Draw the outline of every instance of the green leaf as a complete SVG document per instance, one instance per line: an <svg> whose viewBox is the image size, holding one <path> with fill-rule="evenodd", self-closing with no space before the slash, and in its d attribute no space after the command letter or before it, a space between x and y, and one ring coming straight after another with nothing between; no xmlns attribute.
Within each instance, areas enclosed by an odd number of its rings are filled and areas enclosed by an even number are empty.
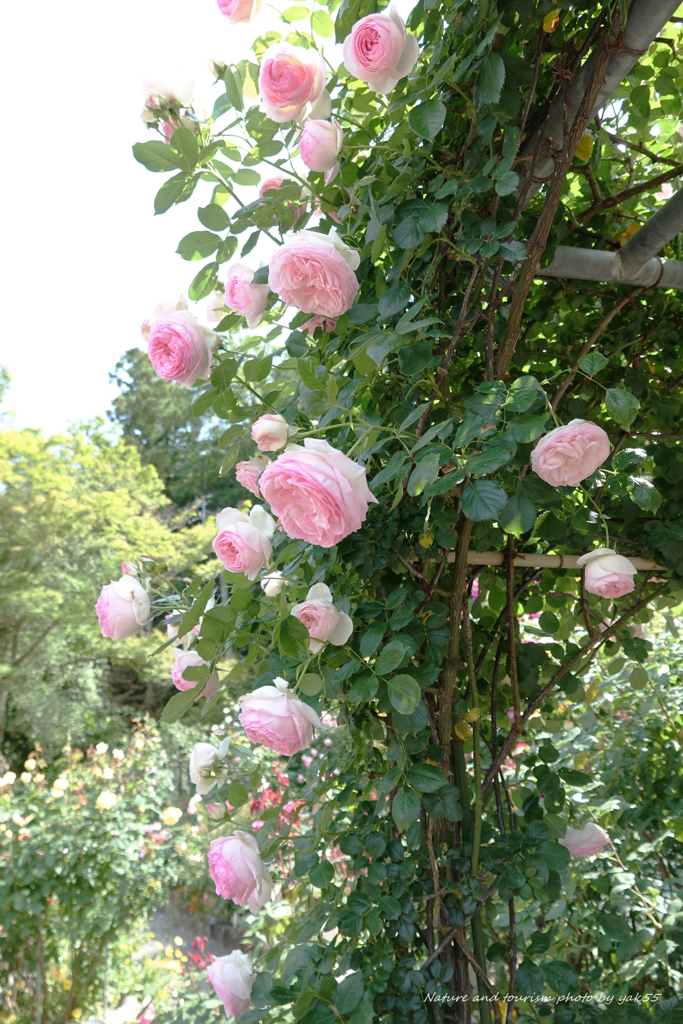
<svg viewBox="0 0 683 1024"><path fill-rule="evenodd" d="M446 108L440 99L434 98L423 102L411 110L408 116L410 127L420 136L430 140L434 139L443 126L446 115Z"/></svg>
<svg viewBox="0 0 683 1024"><path fill-rule="evenodd" d="M528 414L514 417L507 425L505 433L514 440L519 443L527 443L541 436L545 431L545 425L547 418L546 412L539 414Z"/></svg>
<svg viewBox="0 0 683 1024"><path fill-rule="evenodd" d="M420 215L420 223L426 232L440 232L444 226L448 218L448 205L444 203L437 203Z"/></svg>
<svg viewBox="0 0 683 1024"><path fill-rule="evenodd" d="M381 642L387 627L386 623L382 621L378 621L371 624L361 637L360 642L360 652L363 657L367 657L375 651Z"/></svg>
<svg viewBox="0 0 683 1024"><path fill-rule="evenodd" d="M509 242L501 242L499 245L499 253L504 259L513 262L517 262L526 258L526 248L523 242L514 240Z"/></svg>
<svg viewBox="0 0 683 1024"><path fill-rule="evenodd" d="M532 405L540 400L544 401L544 393L537 379L532 376L527 375L515 380L510 387L508 397L505 403L506 410L517 412L524 412L531 408Z"/></svg>
<svg viewBox="0 0 683 1024"><path fill-rule="evenodd" d="M307 696L313 696L318 693L323 689L324 681L321 676L314 673L307 673L299 680L299 690Z"/></svg>
<svg viewBox="0 0 683 1024"><path fill-rule="evenodd" d="M231 806L238 808L244 805L248 800L248 792L244 785L234 782L229 785L227 792L227 799Z"/></svg>
<svg viewBox="0 0 683 1024"><path fill-rule="evenodd" d="M154 202L155 215L164 214L173 204L186 201L192 193L196 183L196 179L187 177L185 173L181 172L165 182L157 193Z"/></svg>
<svg viewBox="0 0 683 1024"><path fill-rule="evenodd" d="M393 677L387 681L389 699L392 705L400 714L409 715L414 713L421 699L421 692L419 684L410 676L402 674Z"/></svg>
<svg viewBox="0 0 683 1024"><path fill-rule="evenodd" d="M446 783L442 770L436 765L432 765L424 762L412 765L409 770L409 780L413 787L420 792L431 793L441 789Z"/></svg>
<svg viewBox="0 0 683 1024"><path fill-rule="evenodd" d="M198 301L208 296L215 287L217 281L218 265L215 261L205 265L197 274L193 280L188 290L188 295L191 300Z"/></svg>
<svg viewBox="0 0 683 1024"><path fill-rule="evenodd" d="M200 682L198 685L191 689L177 693L168 701L163 710L161 717L161 721L168 724L172 724L181 719L193 704L197 696L199 691L203 690L204 684Z"/></svg>
<svg viewBox="0 0 683 1024"><path fill-rule="evenodd" d="M224 231L230 226L230 220L227 214L221 206L215 203L210 203L208 206L199 208L197 212L198 218L203 226L212 231Z"/></svg>
<svg viewBox="0 0 683 1024"><path fill-rule="evenodd" d="M379 314L383 317L389 317L405 308L411 297L411 291L409 286L404 281L388 289L379 300Z"/></svg>
<svg viewBox="0 0 683 1024"><path fill-rule="evenodd" d="M428 484L435 480L438 475L440 458L440 453L437 451L429 454L420 461L414 468L408 481L407 490L411 496L419 496Z"/></svg>
<svg viewBox="0 0 683 1024"><path fill-rule="evenodd" d="M170 141L170 146L178 155L181 168L189 172L193 171L197 164L199 153L198 143L195 134L187 128L181 127L173 132Z"/></svg>
<svg viewBox="0 0 683 1024"><path fill-rule="evenodd" d="M504 490L489 480L477 480L471 482L462 495L462 511L467 517L476 521L495 519L506 505L508 500Z"/></svg>
<svg viewBox="0 0 683 1024"><path fill-rule="evenodd" d="M493 472L511 460L516 450L516 444L510 442L504 438L494 438L489 442L485 443L482 447L482 451L470 456L465 465L466 472L478 474L484 474Z"/></svg>
<svg viewBox="0 0 683 1024"><path fill-rule="evenodd" d="M315 10L311 16L311 26L314 33L320 37L325 38L331 38L334 34L334 24L331 18L327 12L320 10Z"/></svg>
<svg viewBox="0 0 683 1024"><path fill-rule="evenodd" d="M639 402L637 398L629 392L621 388L615 388L606 390L605 403L607 412L623 429L628 429L636 417L639 407Z"/></svg>
<svg viewBox="0 0 683 1024"><path fill-rule="evenodd" d="M509 500L499 517L499 526L507 533L518 537L532 529L537 517L536 508L528 498L515 493Z"/></svg>
<svg viewBox="0 0 683 1024"><path fill-rule="evenodd" d="M325 391L327 386L317 377L314 371L312 361L300 357L297 362L298 373L303 383L309 390L320 391Z"/></svg>
<svg viewBox="0 0 683 1024"><path fill-rule="evenodd" d="M590 376L594 376L608 365L608 359L601 353L597 351L593 351L579 359L579 365L582 370Z"/></svg>
<svg viewBox="0 0 683 1024"><path fill-rule="evenodd" d="M367 702L374 698L378 689L378 681L373 675L367 673L357 680L351 688L347 696L347 700L351 702L361 701Z"/></svg>
<svg viewBox="0 0 683 1024"><path fill-rule="evenodd" d="M647 511L656 511L660 506L662 502L662 496L649 480L642 478L632 477L631 481L630 494L633 501L641 508Z"/></svg>
<svg viewBox="0 0 683 1024"><path fill-rule="evenodd" d="M323 861L311 868L308 876L311 884L318 888L323 888L331 882L334 876L334 866L328 861Z"/></svg>
<svg viewBox="0 0 683 1024"><path fill-rule="evenodd" d="M244 107L243 98L243 84L241 76L238 70L234 71L227 67L224 73L224 82L227 96L233 107L238 111L242 111Z"/></svg>
<svg viewBox="0 0 683 1024"><path fill-rule="evenodd" d="M281 16L284 21L289 24L298 21L308 19L310 14L308 8L301 6L293 6L286 9Z"/></svg>
<svg viewBox="0 0 683 1024"><path fill-rule="evenodd" d="M423 226L418 216L414 215L404 220L393 226L392 231L397 246L404 249L411 249L417 247L422 241L426 230Z"/></svg>
<svg viewBox="0 0 683 1024"><path fill-rule="evenodd" d="M643 449L624 449L616 454L613 458L612 464L614 469L619 472L633 465L642 463L647 457L647 452Z"/></svg>
<svg viewBox="0 0 683 1024"><path fill-rule="evenodd" d="M419 796L412 788L404 787L399 789L394 798L392 805L392 815L395 823L400 832L405 832L419 818L421 803ZM380 908L382 905L382 901L380 901Z"/></svg>
<svg viewBox="0 0 683 1024"><path fill-rule="evenodd" d="M308 651L310 636L305 625L293 615L288 615L281 621L278 636L279 646L283 654L298 660L302 654Z"/></svg>
<svg viewBox="0 0 683 1024"><path fill-rule="evenodd" d="M432 348L428 340L424 339L411 344L403 346L399 351L398 356L399 367L402 373L408 376L413 376L421 372L428 365L432 358L433 353Z"/></svg>
<svg viewBox="0 0 683 1024"><path fill-rule="evenodd" d="M384 675L393 671L404 660L405 654L405 649L400 640L392 639L381 650L375 665L375 671L380 675Z"/></svg>
<svg viewBox="0 0 683 1024"><path fill-rule="evenodd" d="M578 989L580 984L579 979L574 969L569 963L561 961L555 961L544 964L542 968L544 978L546 983L553 991L559 995L566 995Z"/></svg>
<svg viewBox="0 0 683 1024"><path fill-rule="evenodd" d="M566 768L560 768L557 772L564 781L569 785L573 787L585 786L592 781L591 776L585 772L574 769Z"/></svg>
<svg viewBox="0 0 683 1024"><path fill-rule="evenodd" d="M269 355L259 359L247 360L242 367L243 375L245 380L251 382L261 382L270 374L273 356Z"/></svg>
<svg viewBox="0 0 683 1024"><path fill-rule="evenodd" d="M154 140L144 143L137 143L132 147L134 158L148 170L156 173L180 169L183 165L177 154L171 149L169 145L161 141Z"/></svg>
<svg viewBox="0 0 683 1024"><path fill-rule="evenodd" d="M517 973L517 978L519 993L524 996L538 995L542 993L543 987L543 975L540 967L527 958L525 958L519 967Z"/></svg>
<svg viewBox="0 0 683 1024"><path fill-rule="evenodd" d="M507 171L498 178L495 183L495 191L500 196L505 196L510 194L515 191L519 184L519 177L514 171Z"/></svg>
<svg viewBox="0 0 683 1024"><path fill-rule="evenodd" d="M239 185L250 186L258 185L261 179L260 174L255 170L248 168L241 168L233 173L233 181Z"/></svg>
<svg viewBox="0 0 683 1024"><path fill-rule="evenodd" d="M211 374L211 382L214 387L222 388L226 388L234 377L237 370L237 362L233 357L228 357L223 359L213 367ZM232 425L221 438L221 443L225 444L235 440L242 435L243 431L242 427L238 425Z"/></svg>
<svg viewBox="0 0 683 1024"><path fill-rule="evenodd" d="M479 75L473 93L473 101L478 108L488 103L497 103L500 97L505 79L505 66L501 57L496 51L487 54L480 68Z"/></svg>
<svg viewBox="0 0 683 1024"><path fill-rule="evenodd" d="M213 254L222 242L222 239L217 235L207 231L192 232L182 238L179 243L176 251L184 260L193 261L204 259Z"/></svg>
<svg viewBox="0 0 683 1024"><path fill-rule="evenodd" d="M267 265L256 270L253 276L251 284L267 284L269 277L269 268Z"/></svg>
<svg viewBox="0 0 683 1024"><path fill-rule="evenodd" d="M360 1002L362 998L364 990L364 982L362 972L357 972L343 978L338 987L334 999L335 1004L340 1014L348 1014L352 1012Z"/></svg>

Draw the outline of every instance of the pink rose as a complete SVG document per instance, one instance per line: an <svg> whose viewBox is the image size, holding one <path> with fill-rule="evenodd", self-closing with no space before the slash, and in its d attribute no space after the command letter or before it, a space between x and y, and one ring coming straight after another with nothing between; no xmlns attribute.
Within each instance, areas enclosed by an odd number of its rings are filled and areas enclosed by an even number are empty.
<svg viewBox="0 0 683 1024"><path fill-rule="evenodd" d="M250 491L257 497L261 497L258 482L258 478L266 467L270 464L270 460L263 456L257 456L249 460L238 462L236 466L236 478L239 483Z"/></svg>
<svg viewBox="0 0 683 1024"><path fill-rule="evenodd" d="M227 1018L236 1017L244 1013L251 1004L251 994L253 982L253 970L250 958L239 950L235 950L230 954L213 960L207 967L207 976L216 994L223 1004Z"/></svg>
<svg viewBox="0 0 683 1024"><path fill-rule="evenodd" d="M608 833L595 823L590 822L582 829L567 828L565 837L558 839L559 843L567 848L572 857L582 857L600 853L605 845L611 842Z"/></svg>
<svg viewBox="0 0 683 1024"><path fill-rule="evenodd" d="M125 575L117 582L112 581L109 585L103 587L96 605L96 611L103 636L117 641L131 637L140 632L150 616L150 600L148 594L135 578L129 575Z"/></svg>
<svg viewBox="0 0 683 1024"><path fill-rule="evenodd" d="M365 469L325 441L307 438L303 447L292 445L265 470L259 481L261 492L289 536L323 547L331 547L360 528L367 514L368 503L377 501L368 488Z"/></svg>
<svg viewBox="0 0 683 1024"><path fill-rule="evenodd" d="M306 116L327 118L331 111L331 99L325 88L325 66L322 56L316 51L284 43L274 43L264 54L261 62L258 85L262 107L271 120L280 123L299 119Z"/></svg>
<svg viewBox="0 0 683 1024"><path fill-rule="evenodd" d="M558 427L543 436L531 454L531 463L533 471L543 480L554 487L565 486L576 486L595 471L610 455L610 445L609 438L605 431L593 422L575 419L565 426Z"/></svg>
<svg viewBox="0 0 683 1024"><path fill-rule="evenodd" d="M264 414L255 421L251 429L252 437L261 451L274 451L284 447L288 441L289 433L289 425L284 417L279 414Z"/></svg>
<svg viewBox="0 0 683 1024"><path fill-rule="evenodd" d="M578 566L585 566L584 579L586 591L608 599L615 599L633 591L635 584L633 577L637 571L629 560L623 556L618 555L613 549L603 548L598 548L581 556L577 561Z"/></svg>
<svg viewBox="0 0 683 1024"><path fill-rule="evenodd" d="M150 1024L155 1019L156 1013L154 1003L150 1002L140 1015L138 1018L141 1024Z"/></svg>
<svg viewBox="0 0 683 1024"><path fill-rule="evenodd" d="M177 301L161 301L155 308L151 318L144 320L141 326L141 332L144 340L147 342L153 325L158 321L169 317L177 311L187 310L187 301L182 294Z"/></svg>
<svg viewBox="0 0 683 1024"><path fill-rule="evenodd" d="M310 337L314 332L317 328L321 328L327 333L333 331L336 325L336 320L331 320L317 314L302 325Z"/></svg>
<svg viewBox="0 0 683 1024"><path fill-rule="evenodd" d="M264 311L267 305L269 289L266 285L252 283L254 271L245 265L238 263L233 263L228 268L225 286L224 304L238 313L246 317L248 327L254 328L262 321Z"/></svg>
<svg viewBox="0 0 683 1024"><path fill-rule="evenodd" d="M205 311L206 319L210 322L220 322L225 315L224 309L225 305L225 297L224 292L215 289L209 296L206 302Z"/></svg>
<svg viewBox="0 0 683 1024"><path fill-rule="evenodd" d="M200 742L195 744L191 753L189 763L189 774L191 782L197 786L196 795L206 795L221 779L218 774L211 778L202 772L216 771L220 764L221 755L218 749L211 744Z"/></svg>
<svg viewBox="0 0 683 1024"><path fill-rule="evenodd" d="M261 587L265 595L268 597L278 596L281 592L286 582L282 572L276 570L261 579Z"/></svg>
<svg viewBox="0 0 683 1024"><path fill-rule="evenodd" d="M671 183L668 182L663 184L660 191L654 194L656 199L663 201L670 199L673 195L673 187Z"/></svg>
<svg viewBox="0 0 683 1024"><path fill-rule="evenodd" d="M251 912L255 913L270 900L273 884L270 873L261 860L256 841L250 835L237 831L234 835L213 840L210 845L208 856L211 877L216 886L216 894L225 899L230 899L239 906L248 905Z"/></svg>
<svg viewBox="0 0 683 1024"><path fill-rule="evenodd" d="M260 506L252 506L249 516L233 508L226 508L218 515L216 520L219 533L212 543L217 556L226 568L232 572L245 574L250 580L254 580L262 568L269 565L272 549L270 538L274 534L275 523L271 516Z"/></svg>
<svg viewBox="0 0 683 1024"><path fill-rule="evenodd" d="M279 190L285 180L283 176L279 175L275 175L262 182L259 191L259 197L263 197L268 190Z"/></svg>
<svg viewBox="0 0 683 1024"><path fill-rule="evenodd" d="M190 312L182 310L154 323L150 333L148 344L148 354L154 370L162 379L175 381L183 387L190 387L199 379L208 379L212 361L212 354L204 332Z"/></svg>
<svg viewBox="0 0 683 1024"><path fill-rule="evenodd" d="M387 14L373 14L358 20L343 43L343 57L345 66L351 75L367 83L372 91L384 94L391 92L399 80L410 73L419 58L419 46L415 37L407 33L403 19L393 9Z"/></svg>
<svg viewBox="0 0 683 1024"><path fill-rule="evenodd" d="M197 682L186 680L183 676L185 668L207 665L208 663L194 650L186 651L176 646L173 651L174 663L171 673L173 683L178 690L185 691L191 690L197 686ZM209 677L204 688L197 698L204 697L209 700L218 692L219 686L218 674L215 670Z"/></svg>
<svg viewBox="0 0 683 1024"><path fill-rule="evenodd" d="M261 744L282 755L289 756L310 746L314 726L320 728L322 724L316 712L310 707L290 694L287 682L278 676L271 686L263 686L240 698L241 712L238 717L245 730L247 736L251 742Z"/></svg>
<svg viewBox="0 0 683 1024"><path fill-rule="evenodd" d="M338 157L342 147L344 138L343 132L336 121L321 120L309 118L304 125L299 142L300 155L304 163L311 171L324 172L324 179L326 184L330 183L338 172L340 167Z"/></svg>
<svg viewBox="0 0 683 1024"><path fill-rule="evenodd" d="M321 651L327 642L337 646L345 645L353 630L353 623L349 616L335 607L330 589L324 584L318 583L310 588L305 601L294 606L291 613L305 625L310 635L309 650L314 653Z"/></svg>
<svg viewBox="0 0 683 1024"><path fill-rule="evenodd" d="M260 13L263 5L263 0L218 0L218 7L221 13L227 18L229 23L233 25L249 23Z"/></svg>
<svg viewBox="0 0 683 1024"><path fill-rule="evenodd" d="M305 312L333 318L339 317L352 306L357 294L359 285L354 272L360 264L359 254L342 242L333 230L327 235L317 231L301 230L279 247L271 259L269 267L269 286L288 305L293 306Z"/></svg>

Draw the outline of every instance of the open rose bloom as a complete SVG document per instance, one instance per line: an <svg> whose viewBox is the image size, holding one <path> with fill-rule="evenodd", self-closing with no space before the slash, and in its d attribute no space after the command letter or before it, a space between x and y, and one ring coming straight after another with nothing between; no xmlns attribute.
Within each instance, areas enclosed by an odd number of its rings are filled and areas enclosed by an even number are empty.
<svg viewBox="0 0 683 1024"><path fill-rule="evenodd" d="M238 263L233 263L228 267L225 285L224 305L245 317L249 328L253 328L259 325L262 320L267 305L269 290L266 285L252 283L255 271L245 265Z"/></svg>
<svg viewBox="0 0 683 1024"><path fill-rule="evenodd" d="M558 839L559 843L567 848L572 857L578 857L589 856L600 853L610 840L607 832L595 823L590 822L582 829L567 828L565 837Z"/></svg>
<svg viewBox="0 0 683 1024"><path fill-rule="evenodd" d="M212 352L205 333L188 310L181 310L165 318L160 319L152 326L148 341L148 354L154 370L162 379L175 381L183 387L190 387L199 379L208 379L212 362Z"/></svg>
<svg viewBox="0 0 683 1024"><path fill-rule="evenodd" d="M125 575L119 580L103 587L96 605L96 611L103 636L117 641L131 637L139 633L149 618L151 605L148 594L133 576Z"/></svg>
<svg viewBox="0 0 683 1024"><path fill-rule="evenodd" d="M359 254L344 243L333 230L327 236L321 232L305 230L296 233L275 251L269 265L269 287L287 304L305 312L335 319L347 311L354 303L359 287L354 271L358 268L360 260Z"/></svg>
<svg viewBox="0 0 683 1024"><path fill-rule="evenodd" d="M216 894L241 906L247 905L253 914L270 900L273 886L272 877L261 859L257 844L252 836L238 831L232 836L216 839L211 842L208 857L211 877L216 886Z"/></svg>
<svg viewBox="0 0 683 1024"><path fill-rule="evenodd" d="M319 583L310 588L305 601L294 606L291 613L305 625L310 635L309 651L317 654L328 642L336 646L344 645L348 640L353 630L352 620L347 614L338 610L333 603L330 589L325 584Z"/></svg>
<svg viewBox="0 0 683 1024"><path fill-rule="evenodd" d="M249 516L233 508L226 508L216 518L219 533L212 543L217 556L229 571L237 573L244 573L250 580L254 580L262 568L269 565L272 549L270 539L274 534L275 522L262 506L252 506Z"/></svg>
<svg viewBox="0 0 683 1024"><path fill-rule="evenodd" d="M406 31L404 20L391 8L387 14L372 14L357 21L343 44L344 63L351 75L367 83L372 91L383 94L391 92L399 80L410 73L419 58L419 46L416 38Z"/></svg>
<svg viewBox="0 0 683 1024"><path fill-rule="evenodd" d="M142 322L141 331L144 340L147 342L153 325L158 321L167 318L177 312L188 309L186 297L181 294L177 301L171 300L158 303L151 317Z"/></svg>
<svg viewBox="0 0 683 1024"><path fill-rule="evenodd" d="M241 710L239 720L251 742L261 744L282 755L290 756L310 746L314 726L320 728L322 724L316 712L308 705L290 694L288 683L278 676L271 685L260 687L239 699Z"/></svg>
<svg viewBox="0 0 683 1024"><path fill-rule="evenodd" d="M254 457L247 461L238 462L235 468L237 481L257 497L261 497L258 482L259 477L266 467L270 464L270 460L264 456L260 455Z"/></svg>
<svg viewBox="0 0 683 1024"><path fill-rule="evenodd" d="M378 501L368 488L365 469L325 441L307 438L303 448L292 444L264 471L259 482L262 494L281 523L288 536L324 547L331 547L350 534L359 529L366 517L369 503Z"/></svg>
<svg viewBox="0 0 683 1024"><path fill-rule="evenodd" d="M222 1002L227 1018L236 1017L244 1013L251 1004L251 995L253 983L253 968L249 956L238 949L227 955L215 959L207 967L207 976L217 996Z"/></svg>
<svg viewBox="0 0 683 1024"><path fill-rule="evenodd" d="M615 599L633 591L635 585L634 576L637 571L629 560L623 556L618 555L613 549L603 548L598 548L581 556L577 561L578 566L585 566L584 577L586 591L604 598Z"/></svg>
<svg viewBox="0 0 683 1024"><path fill-rule="evenodd" d="M262 57L258 82L259 94L264 112L275 122L282 123L293 120L303 121L306 117L327 118L331 111L331 99L325 88L325 65L322 57L317 51L280 42L271 45Z"/></svg>
<svg viewBox="0 0 683 1024"><path fill-rule="evenodd" d="M575 419L568 424L554 429L543 436L531 454L531 464L534 471L542 480L554 487L565 486L575 486L595 472L610 455L610 444L608 434L593 422Z"/></svg>
<svg viewBox="0 0 683 1024"><path fill-rule="evenodd" d="M245 24L250 23L260 12L263 6L263 0L218 0L218 7L220 11L227 19L230 25Z"/></svg>
<svg viewBox="0 0 683 1024"><path fill-rule="evenodd" d="M300 154L303 161L310 171L324 172L324 180L327 185L334 179L340 168L338 157L343 144L344 135L342 130L336 121L331 121L309 118L304 125L299 143Z"/></svg>
<svg viewBox="0 0 683 1024"><path fill-rule="evenodd" d="M176 646L173 651L174 663L171 674L173 683L178 690L185 691L193 689L198 685L196 681L187 680L182 676L186 668L200 666L209 664L194 650L186 651ZM218 692L219 684L218 674L215 670L208 679L202 693L198 695L197 700L202 696L209 700Z"/></svg>

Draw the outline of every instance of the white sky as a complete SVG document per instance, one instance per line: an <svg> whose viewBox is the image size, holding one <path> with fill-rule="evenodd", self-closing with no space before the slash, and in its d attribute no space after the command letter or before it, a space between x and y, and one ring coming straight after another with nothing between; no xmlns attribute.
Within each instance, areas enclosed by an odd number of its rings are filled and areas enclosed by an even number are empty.
<svg viewBox="0 0 683 1024"><path fill-rule="evenodd" d="M195 81L195 107L210 110L220 91L206 65L210 55L231 63L251 55L251 41L269 28L286 29L269 4L251 27L235 28L220 14L215 0L120 0L114 5L88 0L34 0L6 5L0 49L0 85L3 102L4 155L0 165L0 230L3 241L0 283L4 300L0 362L9 368L13 381L4 408L15 412L15 425L57 432L71 422L103 415L116 391L107 379L124 350L141 344L140 325L160 301L185 293L201 263L187 263L174 253L179 239L190 230L201 230L195 209L209 201L212 185L200 182L191 200L155 218L153 197L167 175L149 173L132 158L131 144L151 138L140 120L144 79ZM415 0L401 0L394 4L406 18ZM335 66L341 59L340 46L328 55ZM278 10L287 9L295 0L275 0ZM249 259L257 267L261 245Z"/></svg>

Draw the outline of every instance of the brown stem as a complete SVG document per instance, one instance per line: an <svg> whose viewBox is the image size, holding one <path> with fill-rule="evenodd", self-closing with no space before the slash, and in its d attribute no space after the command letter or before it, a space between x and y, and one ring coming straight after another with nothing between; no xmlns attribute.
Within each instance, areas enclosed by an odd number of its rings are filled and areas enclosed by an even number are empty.
<svg viewBox="0 0 683 1024"><path fill-rule="evenodd" d="M515 634L516 620L514 610L515 601L514 582L514 568L515 546L513 534L508 534L507 543L507 602L508 661L507 668L511 683L515 726L521 733L521 709L517 670L516 651L516 638Z"/></svg>
<svg viewBox="0 0 683 1024"><path fill-rule="evenodd" d="M457 931L454 936L454 939L464 954L489 997L496 1024L502 1024L502 1018L498 1002L496 991L491 984L484 971L479 964L473 952L465 939L463 931Z"/></svg>
<svg viewBox="0 0 683 1024"><path fill-rule="evenodd" d="M665 163L678 166L678 161L672 158L665 157L652 151L645 146L634 142L618 135L612 133L600 126L610 140L615 144L621 145L647 156L651 161Z"/></svg>
<svg viewBox="0 0 683 1024"><path fill-rule="evenodd" d="M439 704L439 733L441 744L445 752L446 763L450 764L450 751L453 732L452 717L452 707L457 687L460 665L460 633L463 603L466 595L467 556L473 521L461 515L459 526L449 605L450 638L446 657L442 671Z"/></svg>
<svg viewBox="0 0 683 1024"><path fill-rule="evenodd" d="M678 163L672 169L639 184L628 188L614 195L602 199L592 204L589 208L578 215L577 219L579 223L584 223L597 214L614 207L644 192L652 189L682 174L683 170L683 164Z"/></svg>
<svg viewBox="0 0 683 1024"><path fill-rule="evenodd" d="M582 567L580 582L581 588L581 604L584 621L588 635L591 637L595 636L597 631L590 621L590 611L585 584L585 569Z"/></svg>

